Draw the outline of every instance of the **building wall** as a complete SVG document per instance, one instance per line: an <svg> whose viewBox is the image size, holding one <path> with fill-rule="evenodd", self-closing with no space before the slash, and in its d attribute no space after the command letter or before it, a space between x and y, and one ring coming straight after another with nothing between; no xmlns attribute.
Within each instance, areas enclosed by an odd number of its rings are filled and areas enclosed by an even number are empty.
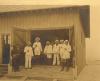
<svg viewBox="0 0 100 81"><path fill-rule="evenodd" d="M72 16L73 14L70 10L64 11L66 10L61 11L57 10L57 11L52 10L54 11L51 10L47 11L43 10L45 11L38 11L32 12L34 11L30 12L32 11L27 12L23 12L9 13L5 14L4 12L4 14L0 14L0 34L5 33L10 33L12 28L15 27L21 28L24 29L29 29L38 28L42 28L53 27L51 28L56 27L65 27L65 26L67 27L73 24L72 20ZM0 58L2 58L2 49L0 49ZM2 45L3 44L0 44L0 48ZM2 60L3 59L0 59L0 63ZM1 38L0 40L1 42Z"/></svg>
<svg viewBox="0 0 100 81"><path fill-rule="evenodd" d="M85 42L83 34L84 32L82 31L82 27L80 22L79 15L78 11L70 9L66 10L62 9L64 10L47 10L46 12L46 10L39 12L41 11L37 11L21 12L12 13L2 14L0 16L0 28L1 26L0 31L2 33L8 33L12 31L10 30L14 27L16 27L26 29L42 28L49 28L64 27L68 28L69 27L74 25L75 26L76 38L75 37L76 41L77 53L76 58L77 56L77 61L78 73L79 73L85 64L84 61L85 61L84 54L85 54L84 52L85 50L83 49L84 45L84 43L81 43L80 39L82 38L82 41ZM80 33L82 33L82 37L81 38ZM81 49L80 47L81 45Z"/></svg>
<svg viewBox="0 0 100 81"><path fill-rule="evenodd" d="M45 10L43 11L36 11L22 12L10 13L4 14L6 13L0 14L0 34L5 33L10 33L13 27L16 27L24 29L28 29L41 28L49 28L53 27L51 28L58 27L68 27L73 25L73 17L72 19L74 12L70 10L49 10L45 11ZM0 49L0 50L0 55L3 56L1 55L2 49ZM1 43L0 46L1 48ZM1 42L1 38L0 40ZM2 60L1 58L0 60Z"/></svg>
<svg viewBox="0 0 100 81"><path fill-rule="evenodd" d="M71 10L66 10L68 11L62 10L57 10L53 11L55 10L51 11L53 10L45 11L46 10L39 12L40 11L30 12L32 11L28 12L21 12L23 13L19 12L15 13L2 14L0 17L0 25L1 29L0 32L10 32L11 28L12 27L16 27L28 29L31 28L36 28L36 27L40 28L45 27L43 28L52 27L62 27L69 26L73 24L72 16L73 14Z"/></svg>
<svg viewBox="0 0 100 81"><path fill-rule="evenodd" d="M85 37L83 28L81 22L80 15L78 14L77 13L75 18L74 16L74 20L75 24L74 23L75 31L75 39L76 53L76 60L77 70L77 74L81 73L80 72L84 67L86 63L86 53L84 52L86 52L85 48L86 50L85 43Z"/></svg>

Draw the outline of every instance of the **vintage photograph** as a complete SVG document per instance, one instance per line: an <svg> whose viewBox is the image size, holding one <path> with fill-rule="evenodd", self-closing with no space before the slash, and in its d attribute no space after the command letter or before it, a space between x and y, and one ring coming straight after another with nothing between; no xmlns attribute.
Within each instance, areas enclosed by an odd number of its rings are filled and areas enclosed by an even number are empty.
<svg viewBox="0 0 100 81"><path fill-rule="evenodd" d="M9 10L0 12L0 81L9 81L7 80L14 81L72 81L76 80L78 76L85 66L86 64L86 38L90 38L90 5L56 5L7 5L0 5L0 9L1 8L15 9L11 11Z"/></svg>

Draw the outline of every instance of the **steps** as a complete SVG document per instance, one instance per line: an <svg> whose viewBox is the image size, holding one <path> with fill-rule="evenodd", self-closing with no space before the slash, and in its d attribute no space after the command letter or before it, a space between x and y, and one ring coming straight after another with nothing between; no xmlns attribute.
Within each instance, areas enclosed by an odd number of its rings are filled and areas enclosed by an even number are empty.
<svg viewBox="0 0 100 81"><path fill-rule="evenodd" d="M0 76L4 75L8 73L8 64L0 64Z"/></svg>

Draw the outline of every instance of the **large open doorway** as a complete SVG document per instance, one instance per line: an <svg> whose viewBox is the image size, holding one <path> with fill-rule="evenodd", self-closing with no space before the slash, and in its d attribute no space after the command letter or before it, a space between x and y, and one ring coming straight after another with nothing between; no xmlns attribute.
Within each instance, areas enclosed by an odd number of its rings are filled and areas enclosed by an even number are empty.
<svg viewBox="0 0 100 81"><path fill-rule="evenodd" d="M56 39L61 40L61 39L66 40L66 39L69 40L69 30L67 29L56 29L52 30L31 30L31 41L33 44L35 37L40 37L42 46L44 48L46 41L48 41L48 40L53 43L54 43L54 42Z"/></svg>
<svg viewBox="0 0 100 81"><path fill-rule="evenodd" d="M1 36L2 48L2 64L9 64L10 54L10 47L9 38L10 34L2 34Z"/></svg>
<svg viewBox="0 0 100 81"><path fill-rule="evenodd" d="M62 39L67 40L65 39L69 40L70 43L72 48L71 56L71 60L70 63L72 67L74 62L73 61L74 50L75 44L74 36L75 38L74 33L74 28L69 27L69 28L66 29L66 26L65 28L61 28L55 29L56 28L46 29L31 29L27 30L18 28L14 28L13 30L12 37L12 45L17 46L15 45L19 45L20 49L20 54L19 58L20 58L19 62L16 63L21 63L20 65L21 67L17 74L13 72L13 75L19 75L24 76L28 75L30 79L31 78L33 79L37 77L38 78L50 79L51 80L55 79L55 78L59 80L66 80L64 81L70 80L72 81L73 79L73 71L70 67L70 69L67 73L66 71L61 72L60 69L61 71L61 66L57 66L39 65L41 64L35 65L33 63L33 65L32 69L28 70L24 69L24 59L25 61L24 53L23 51L25 46L27 42L27 41L31 41L32 45L33 44L35 37L39 36L41 40L42 47L44 50L45 42L48 40L50 40L53 44L56 38L57 39L59 40Z"/></svg>
<svg viewBox="0 0 100 81"><path fill-rule="evenodd" d="M44 50L46 43L46 41L50 41L52 45L53 45L56 39L61 40L69 40L69 30L67 29L52 29L54 30L50 29L52 30L31 30L31 40L32 44L33 44L36 37L40 37L40 41L42 45L42 49ZM43 51L40 56L40 63L37 64L41 64L44 65L48 64L46 58L46 56ZM36 64L37 65L35 61L37 61L33 58L32 64ZM50 61L53 61L53 57L52 55L52 60ZM52 66L52 63L51 64Z"/></svg>
<svg viewBox="0 0 100 81"><path fill-rule="evenodd" d="M21 56L20 54L21 63L20 61L21 65L24 65L24 59L25 61L24 56L24 52L23 51L25 46L27 42L27 41L31 41L32 45L34 42L35 37L38 37L36 36L40 37L41 40L40 41L42 45L43 50L45 45L45 44L47 40L51 41L51 43L55 43L54 42L56 39L61 40L61 39L66 40L66 39L69 40L70 43L72 48L71 56L70 63L72 67L73 65L74 61L73 63L74 48L75 44L74 46L75 39L74 41L74 30L73 29L75 28L68 27L70 28L65 29L67 28L62 28L54 29L56 28L51 29L53 28L49 29L31 29L27 30L18 28L14 28L13 31L13 45L17 46L18 44L20 48L20 52ZM41 56L43 54L42 52ZM46 63L41 63L44 64Z"/></svg>

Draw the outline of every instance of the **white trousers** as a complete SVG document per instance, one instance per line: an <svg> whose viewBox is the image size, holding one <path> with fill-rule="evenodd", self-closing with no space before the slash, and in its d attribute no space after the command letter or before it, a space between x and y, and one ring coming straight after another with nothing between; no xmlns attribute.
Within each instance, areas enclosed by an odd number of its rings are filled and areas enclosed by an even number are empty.
<svg viewBox="0 0 100 81"><path fill-rule="evenodd" d="M25 55L25 68L31 68L31 64L32 56L28 55Z"/></svg>
<svg viewBox="0 0 100 81"><path fill-rule="evenodd" d="M59 54L54 54L53 57L53 65L57 65L55 64L60 65L60 59Z"/></svg>

